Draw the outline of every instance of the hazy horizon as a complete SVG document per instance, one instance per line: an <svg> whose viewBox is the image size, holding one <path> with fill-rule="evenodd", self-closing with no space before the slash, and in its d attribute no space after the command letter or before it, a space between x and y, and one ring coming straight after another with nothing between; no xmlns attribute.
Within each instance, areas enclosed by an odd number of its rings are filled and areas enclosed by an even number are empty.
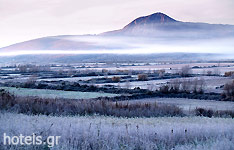
<svg viewBox="0 0 234 150"><path fill-rule="evenodd" d="M234 2L231 0L217 1L219 0L194 0L190 1L182 0L161 0L157 1L151 0L146 1L144 0L132 1L134 0L126 1L113 1L103 0L98 2L93 0L83 1L79 1L72 0L68 1L64 0L39 1L33 0L23 0L19 1L7 0L0 0L0 17L1 21L0 26L0 47L4 47L13 44L29 40L47 36L68 35L95 34L122 28L136 18L142 16L149 15L156 12L162 12L179 21L192 22L202 22L216 24L234 24L234 9L233 11Z"/></svg>

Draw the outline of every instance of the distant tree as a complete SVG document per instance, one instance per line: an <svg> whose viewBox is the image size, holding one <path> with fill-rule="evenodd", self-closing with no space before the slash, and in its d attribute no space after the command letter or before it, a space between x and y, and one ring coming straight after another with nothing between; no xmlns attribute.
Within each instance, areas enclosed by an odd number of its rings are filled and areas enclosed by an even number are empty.
<svg viewBox="0 0 234 150"><path fill-rule="evenodd" d="M162 70L158 70L159 77L162 78L165 74L165 69L160 69Z"/></svg>
<svg viewBox="0 0 234 150"><path fill-rule="evenodd" d="M214 75L220 75L221 73L219 68L217 67L213 69Z"/></svg>
<svg viewBox="0 0 234 150"><path fill-rule="evenodd" d="M203 78L197 79L199 78L194 78L196 79L191 80L192 92L195 93L203 93L204 91L205 84L205 80Z"/></svg>
<svg viewBox="0 0 234 150"><path fill-rule="evenodd" d="M27 66L25 65L19 65L18 68L19 72L27 72Z"/></svg>
<svg viewBox="0 0 234 150"><path fill-rule="evenodd" d="M191 85L191 80L187 79L183 79L181 82L181 91L184 92L190 92L191 90L192 83Z"/></svg>
<svg viewBox="0 0 234 150"><path fill-rule="evenodd" d="M180 91L180 89L181 81L178 79L173 79L175 80L171 80L170 83L170 91L176 93Z"/></svg>
<svg viewBox="0 0 234 150"><path fill-rule="evenodd" d="M202 78L201 77L198 81L197 90L197 92L202 93L204 93L205 88L206 84L204 79Z"/></svg>
<svg viewBox="0 0 234 150"><path fill-rule="evenodd" d="M185 65L187 66L184 66L181 68L180 75L184 77L190 76L188 75L192 73L192 71L189 65Z"/></svg>

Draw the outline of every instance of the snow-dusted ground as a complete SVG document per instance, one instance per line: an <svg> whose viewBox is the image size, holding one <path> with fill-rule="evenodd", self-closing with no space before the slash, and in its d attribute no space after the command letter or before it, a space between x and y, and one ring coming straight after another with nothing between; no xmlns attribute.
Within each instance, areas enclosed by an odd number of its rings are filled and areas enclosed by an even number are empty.
<svg viewBox="0 0 234 150"><path fill-rule="evenodd" d="M79 77L62 78L55 78L41 79L36 80L39 81L61 81L59 80L65 81L76 82L80 80L86 81L91 79L106 78L111 78L115 76L121 77L128 76L126 75L108 75L106 76L93 76Z"/></svg>
<svg viewBox="0 0 234 150"><path fill-rule="evenodd" d="M94 92L88 92L70 91L55 90L41 89L36 89L24 88L6 87L0 87L0 89L4 89L16 95L21 96L35 96L43 98L57 98L74 99L88 99L102 97L111 97L120 96L117 94L106 93Z"/></svg>
<svg viewBox="0 0 234 150"><path fill-rule="evenodd" d="M187 79L192 80L195 78L202 79L205 81L205 92L212 92L221 93L222 91L222 89L216 89L216 87L221 87L219 86L223 85L227 83L229 83L234 79L232 79L229 77L210 76L209 76L203 76L199 77L182 78L166 79L157 80L143 81L139 81L119 83L113 83L95 84L96 85L100 86L109 85L113 85L117 87L135 89L133 88L139 87L142 89L146 89L153 90L157 89L163 85L164 85L167 83L172 82L175 80L189 80Z"/></svg>
<svg viewBox="0 0 234 150"><path fill-rule="evenodd" d="M144 149L148 150L157 149L165 150L174 148L177 150L205 149L204 150L234 150L234 119L226 118L215 118L193 117L173 117L151 118L119 118L100 116L91 116L81 117L77 116L73 117L34 116L0 112L0 137L5 133L10 136L22 134L27 136L35 133L44 137L51 135L56 136L61 136L58 146L51 148L55 150L75 150L79 149L83 150L92 149L99 150L124 149L128 150L137 149ZM18 147L5 147L2 145L3 141L0 141L0 147L3 149L13 149L17 150L21 148ZM33 150L32 147L23 147L23 149Z"/></svg>
<svg viewBox="0 0 234 150"><path fill-rule="evenodd" d="M205 100L189 99L185 98L147 98L143 99L139 99L128 101L123 101L125 104L125 102L132 103L161 103L166 104L175 105L187 111L193 110L196 108L203 108L215 110L234 110L234 102L228 101L223 101Z"/></svg>

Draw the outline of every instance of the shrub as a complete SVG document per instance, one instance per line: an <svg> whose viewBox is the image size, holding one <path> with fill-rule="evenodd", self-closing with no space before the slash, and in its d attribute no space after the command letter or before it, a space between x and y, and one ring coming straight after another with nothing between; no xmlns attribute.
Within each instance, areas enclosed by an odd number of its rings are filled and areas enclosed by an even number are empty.
<svg viewBox="0 0 234 150"><path fill-rule="evenodd" d="M148 79L148 75L144 74L138 74L138 80L141 81L147 81Z"/></svg>
<svg viewBox="0 0 234 150"><path fill-rule="evenodd" d="M160 69L162 70L158 70L158 73L160 78L164 76L165 74L165 69Z"/></svg>
<svg viewBox="0 0 234 150"><path fill-rule="evenodd" d="M203 108L196 108L195 111L196 115L199 116L212 117L214 115L214 111L209 109L207 110Z"/></svg>
<svg viewBox="0 0 234 150"><path fill-rule="evenodd" d="M210 71L207 71L207 75L210 76L212 75L212 71L208 70Z"/></svg>
<svg viewBox="0 0 234 150"><path fill-rule="evenodd" d="M234 101L234 80L230 83L226 83L224 86L224 93L223 94L225 98L224 100L229 100Z"/></svg>
<svg viewBox="0 0 234 150"><path fill-rule="evenodd" d="M121 117L148 117L169 116L184 116L183 111L176 106L163 104L151 103L138 103L118 102L110 101L105 99L97 100L82 100L76 101L78 100L55 99L49 99L34 97L14 97L2 96L1 101L1 106L10 111L14 106L18 106L13 110L19 113L31 114L38 115L38 114L49 115L94 115L96 114L101 115ZM6 106L11 106L7 108ZM2 101L4 104L2 105ZM9 105L9 101L11 104Z"/></svg>
<svg viewBox="0 0 234 150"><path fill-rule="evenodd" d="M15 99L14 95L11 94L3 89L0 89L0 109L8 109L8 108L13 106L15 103Z"/></svg>
<svg viewBox="0 0 234 150"><path fill-rule="evenodd" d="M191 75L192 71L189 65L185 65L187 66L183 66L181 69L180 74L182 77L188 77L190 73Z"/></svg>
<svg viewBox="0 0 234 150"><path fill-rule="evenodd" d="M230 77L234 76L234 71L228 71L230 72L225 72L224 76L226 77Z"/></svg>
<svg viewBox="0 0 234 150"><path fill-rule="evenodd" d="M210 118L213 117L229 117L234 118L234 111L228 110L216 110L216 111L211 109L197 108L195 110L195 115L199 116L210 117Z"/></svg>
<svg viewBox="0 0 234 150"><path fill-rule="evenodd" d="M167 85L163 85L165 86L161 86L159 90L160 92L165 93L169 93L170 89L171 88Z"/></svg>
<svg viewBox="0 0 234 150"><path fill-rule="evenodd" d="M113 78L112 76L112 81L115 82L120 82L121 78L116 76L114 76Z"/></svg>

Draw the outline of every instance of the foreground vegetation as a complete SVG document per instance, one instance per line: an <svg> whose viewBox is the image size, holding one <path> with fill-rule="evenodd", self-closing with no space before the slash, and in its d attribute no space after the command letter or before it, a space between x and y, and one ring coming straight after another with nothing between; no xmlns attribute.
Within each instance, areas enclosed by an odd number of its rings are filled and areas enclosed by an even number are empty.
<svg viewBox="0 0 234 150"><path fill-rule="evenodd" d="M182 116L184 115L181 109L175 106L167 105L158 105L157 103L153 104L151 103L145 104L141 103L129 104L125 104L111 101L103 99L104 100L79 100L53 99L49 99L34 97L18 97L13 95L6 91L2 90L0 94L0 109L4 110L13 111L19 113L32 114L57 115L94 115L94 114L110 116L125 117L148 117L171 116Z"/></svg>
<svg viewBox="0 0 234 150"><path fill-rule="evenodd" d="M3 89L0 93L0 109L20 113L39 115L39 114L48 115L95 115L95 114L108 116L125 117L146 117L177 116L186 116L182 109L174 105L161 104L149 102L141 103L142 102L137 103L133 103L112 101L104 98L99 100L95 99L86 100L58 99L53 99L34 97L19 97L11 94ZM190 115L195 115L213 117L213 116L218 117L230 117L234 118L234 111L230 110L213 110L209 109L207 110L203 108L196 108Z"/></svg>
<svg viewBox="0 0 234 150"><path fill-rule="evenodd" d="M166 150L172 149L179 150L234 150L234 120L226 118L185 117L171 117L149 118L122 118L98 116L70 117L59 116L59 117L39 115L35 116L2 112L0 115L0 124L4 124L4 126L0 126L0 136L5 132L11 136L20 134L27 135L31 135L35 133L44 137L51 135L61 136L59 144L51 149L56 150L117 150ZM38 146L4 146L0 143L1 148L4 150L12 149L10 150L36 150L49 149L46 145Z"/></svg>

